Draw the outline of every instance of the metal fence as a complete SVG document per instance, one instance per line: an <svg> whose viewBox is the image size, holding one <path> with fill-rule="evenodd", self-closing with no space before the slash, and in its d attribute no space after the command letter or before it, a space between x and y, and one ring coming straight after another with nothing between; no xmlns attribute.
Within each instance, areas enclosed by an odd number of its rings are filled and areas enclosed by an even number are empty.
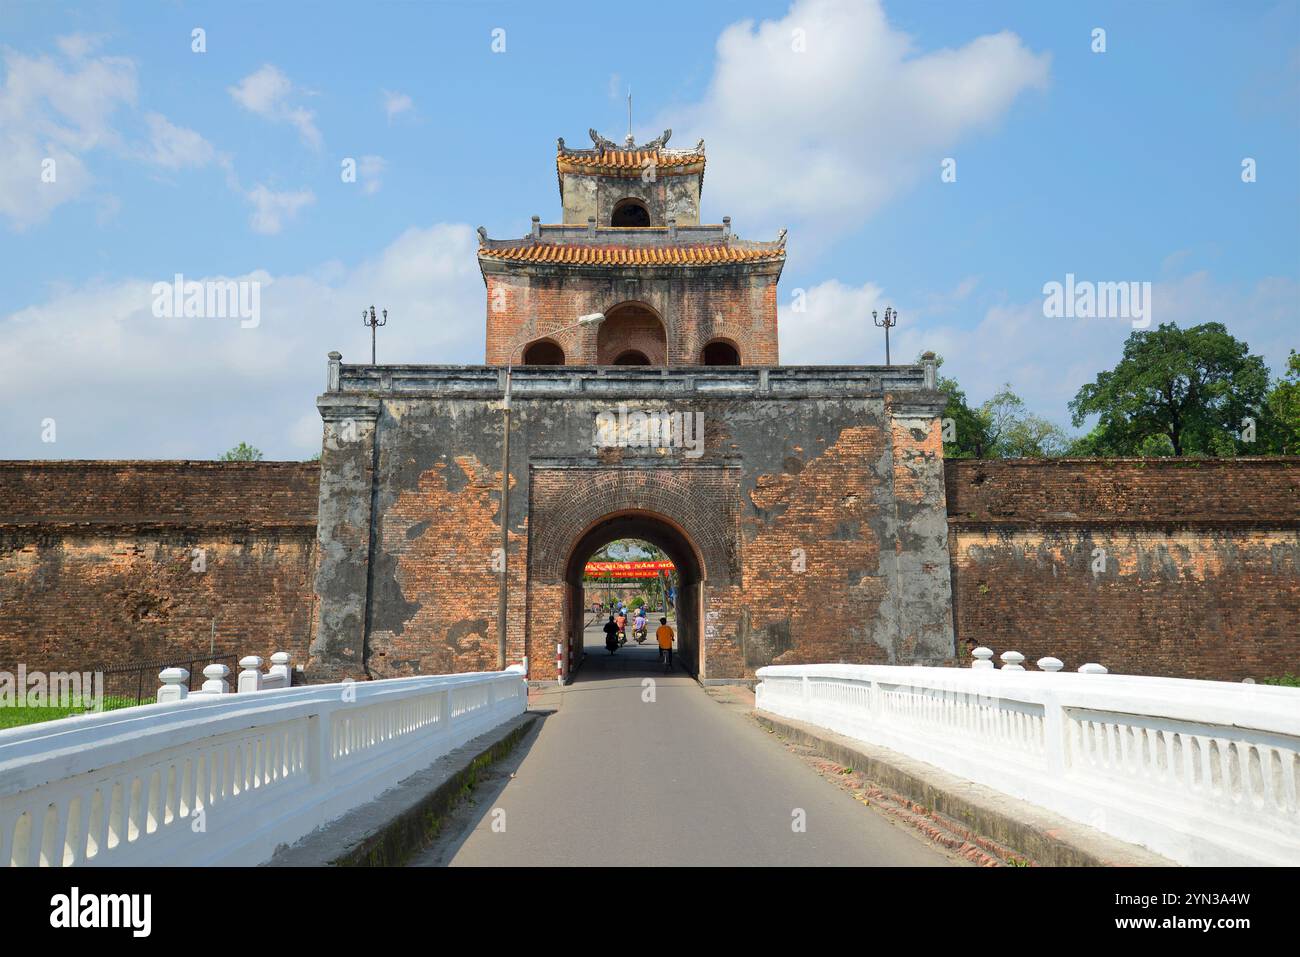
<svg viewBox="0 0 1300 957"><path fill-rule="evenodd" d="M231 681L238 670L238 656L232 652L186 659L180 658L163 659L151 662L86 669L103 675L103 711L154 703L159 685L159 672L166 668L179 667L189 671L188 688L192 691L197 690L203 683L203 669L212 664L226 664L230 669Z"/></svg>

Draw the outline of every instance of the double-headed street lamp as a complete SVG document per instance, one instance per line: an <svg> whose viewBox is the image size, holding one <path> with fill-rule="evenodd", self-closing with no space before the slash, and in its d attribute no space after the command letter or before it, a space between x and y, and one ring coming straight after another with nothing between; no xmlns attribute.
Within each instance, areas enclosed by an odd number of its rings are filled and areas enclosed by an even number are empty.
<svg viewBox="0 0 1300 957"><path fill-rule="evenodd" d="M885 332L886 361L886 365L890 366L889 330L897 325L897 312L890 307L886 307L883 320L879 319L877 311L873 310L872 313L874 324L878 327L884 328Z"/></svg>
<svg viewBox="0 0 1300 957"><path fill-rule="evenodd" d="M385 308L382 313L383 317L382 320L377 319L374 305L372 305L368 312L363 308L362 315L363 323L370 328L372 335L372 365L376 365L376 329L387 324L387 311Z"/></svg>
<svg viewBox="0 0 1300 957"><path fill-rule="evenodd" d="M500 553L501 581L499 591L497 623L498 637L498 671L506 668L507 643L508 539L509 484L509 454L511 419L511 397L512 367L514 357L530 344L546 336L536 336L518 344L508 356L503 403L504 418L503 431L503 447L500 503ZM581 316L576 322L545 334L549 336L575 328L597 326L606 319L603 313L593 313Z"/></svg>

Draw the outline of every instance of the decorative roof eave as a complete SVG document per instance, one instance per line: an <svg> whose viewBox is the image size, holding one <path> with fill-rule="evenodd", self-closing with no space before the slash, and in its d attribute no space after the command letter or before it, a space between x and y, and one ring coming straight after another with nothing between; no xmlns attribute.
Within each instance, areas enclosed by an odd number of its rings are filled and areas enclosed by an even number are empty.
<svg viewBox="0 0 1300 957"><path fill-rule="evenodd" d="M784 262L785 256L784 243L722 243L687 245L628 246L601 244L559 243L541 243L524 240L517 243L483 246L478 251L480 262L501 262L525 264L572 266L649 267L653 266L686 267L772 263Z"/></svg>
<svg viewBox="0 0 1300 957"><path fill-rule="evenodd" d="M591 149L575 149L567 147L563 138L557 138L557 175L563 192L563 174L568 173L583 175L599 175L629 178L640 176L649 165L653 164L656 175L703 175L705 166L705 153L704 140L700 139L694 149L669 149L665 146L672 134L671 129L665 130L662 136L638 146L630 135L621 147L591 129L589 133L594 145Z"/></svg>
<svg viewBox="0 0 1300 957"><path fill-rule="evenodd" d="M705 158L698 154L668 154L649 151L618 151L614 153L581 157L557 155L557 174L601 175L628 178L636 178L642 176L647 168L653 167L657 176L673 176L703 174L705 167Z"/></svg>

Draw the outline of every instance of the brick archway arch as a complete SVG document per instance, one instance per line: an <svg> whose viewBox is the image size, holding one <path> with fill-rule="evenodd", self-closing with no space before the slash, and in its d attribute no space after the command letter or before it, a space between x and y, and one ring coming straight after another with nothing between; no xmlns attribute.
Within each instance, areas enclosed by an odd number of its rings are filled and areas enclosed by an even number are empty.
<svg viewBox="0 0 1300 957"><path fill-rule="evenodd" d="M662 366L667 365L667 332L665 324L657 311L646 302L631 300L604 309L605 317L597 332L597 365L611 365L617 362L618 357L632 351L641 353L649 365Z"/></svg>
<svg viewBox="0 0 1300 957"><path fill-rule="evenodd" d="M529 578L540 583L557 584L564 581L575 546L598 524L618 515L642 515L672 526L690 544L700 564L701 578L724 585L738 578L737 545L739 505L739 470L733 467L663 467L649 468L535 468L531 481Z"/></svg>
<svg viewBox="0 0 1300 957"><path fill-rule="evenodd" d="M680 587L676 607L681 664L698 677L704 675L711 627L704 619L709 594L736 591L740 580L738 564L740 470L733 466L675 466L656 463L654 467L636 466L585 467L537 466L530 472L527 643L530 660L538 662L540 673L550 672L553 653L569 659L570 668L583 647L583 565L599 546L620 538L641 538L660 546L676 566Z"/></svg>

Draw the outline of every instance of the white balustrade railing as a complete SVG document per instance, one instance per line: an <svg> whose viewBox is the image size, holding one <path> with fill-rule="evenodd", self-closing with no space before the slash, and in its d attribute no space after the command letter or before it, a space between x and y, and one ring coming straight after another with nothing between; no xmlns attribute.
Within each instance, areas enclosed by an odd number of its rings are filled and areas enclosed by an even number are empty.
<svg viewBox="0 0 1300 957"><path fill-rule="evenodd" d="M255 865L269 860L278 845L291 843L366 802L457 747L527 710L527 690L520 669L499 672L404 678L264 690L254 694L205 694L115 711L90 714L0 731L0 865Z"/></svg>
<svg viewBox="0 0 1300 957"><path fill-rule="evenodd" d="M802 721L898 752L1149 849L1178 862L1196 865L1300 865L1300 689L1251 684L1104 674L1080 668L1081 673L996 669L989 664L970 669L839 665L774 666L758 669L757 709Z"/></svg>

